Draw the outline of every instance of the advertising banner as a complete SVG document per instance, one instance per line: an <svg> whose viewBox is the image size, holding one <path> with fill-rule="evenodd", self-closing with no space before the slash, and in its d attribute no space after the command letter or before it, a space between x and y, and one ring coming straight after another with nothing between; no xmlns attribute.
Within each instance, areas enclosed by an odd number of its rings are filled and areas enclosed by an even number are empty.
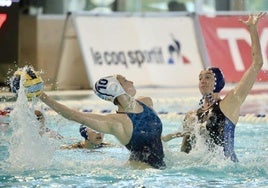
<svg viewBox="0 0 268 188"><path fill-rule="evenodd" d="M131 17L117 17L81 15L75 14L73 18L77 36L79 41L88 76L91 84L101 77L114 74L121 74L130 80L134 81L136 86L163 86L168 87L189 86L198 84L198 74L203 67L197 45L193 20L189 17Z"/></svg>
<svg viewBox="0 0 268 188"><path fill-rule="evenodd" d="M19 56L19 1L11 2L13 1L6 1L0 0L0 85L2 86L7 85L7 80L8 82L7 75L8 77L7 72L11 69L15 68L18 64Z"/></svg>
<svg viewBox="0 0 268 188"><path fill-rule="evenodd" d="M222 68L227 82L238 82L241 78L252 62L251 46L251 42L249 32L245 25L239 21L239 19L246 20L249 18L246 16L230 16L218 16L214 17L204 16L199 16L199 19L209 59L212 66L216 66ZM267 59L268 55L268 16L264 16L260 21L258 30L260 38L264 63L262 70L258 76L257 81L261 82L268 81L268 63Z"/></svg>

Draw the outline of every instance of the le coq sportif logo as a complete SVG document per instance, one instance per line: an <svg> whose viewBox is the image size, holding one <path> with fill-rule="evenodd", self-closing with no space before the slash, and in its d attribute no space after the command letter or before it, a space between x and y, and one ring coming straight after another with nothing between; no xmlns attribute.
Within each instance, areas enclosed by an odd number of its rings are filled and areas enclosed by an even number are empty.
<svg viewBox="0 0 268 188"><path fill-rule="evenodd" d="M141 67L145 64L154 64L156 65L167 64L167 63L171 65L180 63L184 64L188 64L190 63L189 59L182 55L181 50L181 45L179 41L171 34L171 41L164 49L160 46L153 47L149 49L138 49L126 51L121 50L117 51L115 50L109 51L105 51L97 50L90 46L90 52L94 65L122 65L128 68L131 66L136 66ZM163 52L169 55L166 59Z"/></svg>

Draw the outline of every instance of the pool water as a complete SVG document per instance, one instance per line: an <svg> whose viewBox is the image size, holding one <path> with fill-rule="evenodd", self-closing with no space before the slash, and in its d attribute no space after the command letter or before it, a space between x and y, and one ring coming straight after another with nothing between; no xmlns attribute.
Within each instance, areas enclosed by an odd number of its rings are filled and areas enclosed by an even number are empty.
<svg viewBox="0 0 268 188"><path fill-rule="evenodd" d="M165 158L167 166L166 170L142 169L136 168L127 164L129 153L112 135L105 135L104 141L112 144L112 147L102 148L95 150L83 150L79 149L69 150L60 150L59 147L64 144L68 144L83 140L78 131L79 124L66 120L39 101L27 102L26 97L21 94L19 101L2 103L1 105L15 107L10 116L10 125L1 124L0 153L0 187L127 187L224 187L268 187L268 144L267 140L268 128L267 108L268 102L267 94L249 96L241 112L244 113L236 127L235 138L235 150L239 159L239 164L224 159L221 152L205 153L203 146L189 154L180 152L181 137L164 144ZM198 100L198 95L193 95L175 90L153 89L149 90L143 90L142 94L153 96L155 107L163 123L163 134L182 130L183 113L196 107ZM68 106L89 113L110 113L115 110L113 105L97 98L90 92L77 100L74 96L60 101ZM46 126L65 136L61 141L45 137L40 137L38 133L38 123L33 114L35 107L43 110L46 120ZM254 106L255 114L245 115L251 106Z"/></svg>

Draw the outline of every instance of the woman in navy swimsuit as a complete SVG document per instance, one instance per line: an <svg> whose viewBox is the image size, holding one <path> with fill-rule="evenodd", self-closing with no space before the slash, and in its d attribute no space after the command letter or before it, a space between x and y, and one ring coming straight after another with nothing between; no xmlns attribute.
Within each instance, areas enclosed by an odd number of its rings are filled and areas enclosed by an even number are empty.
<svg viewBox="0 0 268 188"><path fill-rule="evenodd" d="M89 113L86 114L82 112L71 109L59 103L47 95L43 91L39 97L42 101L64 117L70 120L78 122L99 132L114 135L130 152L130 156L129 160L131 164L139 164L139 167L149 166L157 169L161 169L165 168L164 155L161 139L162 127L162 123L157 114L152 107L153 106L152 99L148 97L143 97L138 99L134 99L136 91L132 81L126 80L126 78L121 75L115 75L102 78L96 82L94 90L99 97L105 100L113 102L117 107L117 113L104 115Z"/></svg>
<svg viewBox="0 0 268 188"><path fill-rule="evenodd" d="M199 89L203 97L200 101L200 108L195 111L188 112L185 117L184 122L184 132L189 132L189 134L184 134L182 142L181 151L188 153L195 147L196 138L200 136L204 138L206 144L209 150L213 150L217 146L222 146L225 157L230 159L235 162L239 161L234 151L234 139L235 125L238 123L240 108L250 91L263 64L261 49L257 28L257 24L260 18L266 14L260 13L256 15L250 15L247 21L240 21L247 26L250 33L251 40L252 56L253 62L234 89L227 93L223 99L220 98L220 92L223 88L225 84L224 76L220 69L215 67L210 67L202 71L199 75Z"/></svg>

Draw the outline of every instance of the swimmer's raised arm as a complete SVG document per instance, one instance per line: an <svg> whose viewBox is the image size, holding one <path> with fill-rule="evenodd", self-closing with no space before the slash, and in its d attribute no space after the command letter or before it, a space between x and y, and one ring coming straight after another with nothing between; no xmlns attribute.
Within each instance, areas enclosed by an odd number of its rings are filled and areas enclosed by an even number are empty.
<svg viewBox="0 0 268 188"><path fill-rule="evenodd" d="M251 43L252 63L248 70L245 73L238 84L237 85L233 90L229 92L221 103L221 108L225 115L231 119L235 123L237 122L239 114L240 108L240 107L246 98L251 89L252 88L258 74L263 64L263 60L260 42L259 39L258 30L257 32L258 21L266 14L264 13L260 13L258 14L249 16L247 21L240 20L242 23L246 25L250 33Z"/></svg>
<svg viewBox="0 0 268 188"><path fill-rule="evenodd" d="M252 50L251 48L252 57L252 61L253 61L251 65L242 78L235 89L236 94L241 98L244 100L252 87L260 70L263 65L263 59L262 52L257 29L257 24L260 18L264 16L266 14L264 13L260 13L257 15L250 15L248 20L246 21L240 21L243 23L247 26L250 33Z"/></svg>

